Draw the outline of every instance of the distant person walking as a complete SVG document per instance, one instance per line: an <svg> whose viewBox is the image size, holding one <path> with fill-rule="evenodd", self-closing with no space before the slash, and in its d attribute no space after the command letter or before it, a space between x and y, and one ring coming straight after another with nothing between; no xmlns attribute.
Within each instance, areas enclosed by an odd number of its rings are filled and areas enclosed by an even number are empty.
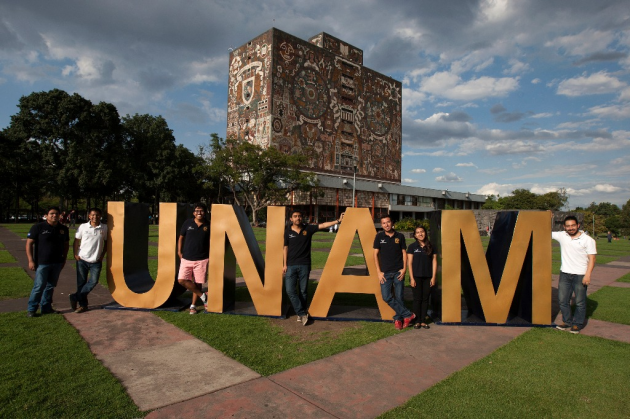
<svg viewBox="0 0 630 419"><path fill-rule="evenodd" d="M46 220L32 226L27 236L26 245L26 254L28 259L29 269L36 272L33 286L28 303L27 317L35 317L37 310L41 305L41 315L60 313L52 308L54 287L55 289L61 271L65 265L69 246L69 229L59 222L60 211L59 207L50 207L46 215Z"/></svg>
<svg viewBox="0 0 630 419"><path fill-rule="evenodd" d="M418 320L414 325L415 329L423 328L428 329L431 327L426 323L427 319L428 304L431 288L435 286L436 282L437 262L437 254L435 253L432 245L428 239L426 229L421 226L415 229L414 235L415 241L408 247L407 252L408 263L410 278L410 283L413 293L413 311Z"/></svg>
<svg viewBox="0 0 630 419"><path fill-rule="evenodd" d="M608 231L607 236L608 243L611 243L612 241L613 236L611 232L612 231Z"/></svg>
<svg viewBox="0 0 630 419"><path fill-rule="evenodd" d="M108 230L106 225L101 222L102 216L102 211L98 208L91 208L88 212L88 217L89 221L80 225L75 234L75 239L73 245L74 257L76 261L77 283L77 292L69 295L71 306L75 313L82 313L88 310L88 295L94 288L98 282L102 268L102 262L107 250L106 243Z"/></svg>
<svg viewBox="0 0 630 419"><path fill-rule="evenodd" d="M407 309L404 304L404 282L407 264L406 244L404 235L394 230L394 226L389 215L385 215L380 219L383 231L377 233L373 244L375 265L377 273L381 286L382 299L395 311L394 317L395 328L401 330L409 326L417 316ZM392 295L392 286L395 292Z"/></svg>
<svg viewBox="0 0 630 419"><path fill-rule="evenodd" d="M594 240L579 229L579 224L575 216L567 216L564 220L564 232L552 232L552 238L560 243L561 251L561 263L558 287L558 298L564 324L557 326L557 329L568 331L574 334L578 334L583 326L586 315L586 296L587 288L591 281L591 275L594 268L596 257L596 244ZM571 311L570 301L573 294L575 294L575 314Z"/></svg>

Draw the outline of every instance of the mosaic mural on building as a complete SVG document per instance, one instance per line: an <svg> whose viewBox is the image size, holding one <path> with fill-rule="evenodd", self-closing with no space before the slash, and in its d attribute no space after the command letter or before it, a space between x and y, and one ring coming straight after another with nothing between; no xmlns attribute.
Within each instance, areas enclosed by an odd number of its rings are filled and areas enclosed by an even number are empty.
<svg viewBox="0 0 630 419"><path fill-rule="evenodd" d="M401 83L362 66L363 52L359 49L324 33L315 36L308 42L278 30L272 29L233 51L230 56L227 135L244 139L263 146L273 146L285 152L308 155L307 169L323 173L349 175L357 165L357 176L400 183L401 171L401 114L402 110Z"/></svg>

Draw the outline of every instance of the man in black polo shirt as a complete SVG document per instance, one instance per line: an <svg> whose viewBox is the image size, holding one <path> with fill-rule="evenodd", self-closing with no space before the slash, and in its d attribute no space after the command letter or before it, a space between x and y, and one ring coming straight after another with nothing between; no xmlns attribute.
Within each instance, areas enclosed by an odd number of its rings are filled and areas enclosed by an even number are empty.
<svg viewBox="0 0 630 419"><path fill-rule="evenodd" d="M38 308L41 304L41 314L59 313L52 306L54 289L58 281L60 273L65 264L69 246L69 229L59 222L60 209L52 206L48 211L45 221L32 226L27 236L26 247L26 253L29 264L29 269L36 272L35 280L28 303L27 317L35 317Z"/></svg>
<svg viewBox="0 0 630 419"><path fill-rule="evenodd" d="M374 257L378 276L381 286L381 290L383 299L395 312L394 319L396 329L401 330L411 324L415 316L404 304L404 281L406 270L407 257L406 252L406 244L404 235L394 230L392 221L390 215L386 215L381 218L381 225L383 230L376 235L373 247L374 249ZM392 285L394 288L394 293L392 296Z"/></svg>
<svg viewBox="0 0 630 419"><path fill-rule="evenodd" d="M189 314L197 314L196 305L198 296L202 301L207 310L207 297L202 291L202 284L205 282L209 257L210 233L210 224L205 218L207 209L204 203L196 203L194 209L193 218L186 220L182 226L178 242L178 254L180 258L180 267L178 277L178 282L188 290L192 292L192 303L189 310Z"/></svg>
<svg viewBox="0 0 630 419"><path fill-rule="evenodd" d="M311 241L313 234L319 231L341 223L344 213L340 214L340 219L317 225L302 224L303 218L301 211L295 210L291 212L290 221L291 225L285 229L283 255L283 271L285 274L285 284L287 294L297 316L297 321L305 325L308 323L308 314L306 310L307 304L307 294L308 280L311 268Z"/></svg>

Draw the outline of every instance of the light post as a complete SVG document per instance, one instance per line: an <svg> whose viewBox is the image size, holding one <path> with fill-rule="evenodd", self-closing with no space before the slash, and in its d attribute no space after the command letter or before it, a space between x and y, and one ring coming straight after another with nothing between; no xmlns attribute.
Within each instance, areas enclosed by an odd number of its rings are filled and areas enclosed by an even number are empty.
<svg viewBox="0 0 630 419"><path fill-rule="evenodd" d="M356 177L357 165L355 160L353 167L353 185L352 204L353 209L355 206L355 200L356 182Z"/></svg>

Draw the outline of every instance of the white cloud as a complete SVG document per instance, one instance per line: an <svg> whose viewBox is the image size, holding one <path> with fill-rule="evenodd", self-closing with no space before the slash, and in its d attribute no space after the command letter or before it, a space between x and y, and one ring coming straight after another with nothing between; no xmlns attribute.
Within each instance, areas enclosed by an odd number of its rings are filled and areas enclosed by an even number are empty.
<svg viewBox="0 0 630 419"><path fill-rule="evenodd" d="M489 168L487 169L479 169L478 171L485 174L494 175L506 172L508 170L504 168Z"/></svg>
<svg viewBox="0 0 630 419"><path fill-rule="evenodd" d="M608 184L599 184L594 186L593 190L598 192L613 193L620 191L623 188L618 187Z"/></svg>
<svg viewBox="0 0 630 419"><path fill-rule="evenodd" d="M457 162L456 167L473 167L477 168L477 167L474 163L470 162L468 163L458 163Z"/></svg>
<svg viewBox="0 0 630 419"><path fill-rule="evenodd" d="M411 172L414 173L426 173L426 170L424 169L412 169Z"/></svg>
<svg viewBox="0 0 630 419"><path fill-rule="evenodd" d="M532 85L533 84L537 84L541 83L541 79L539 78L535 78L531 80Z"/></svg>
<svg viewBox="0 0 630 419"><path fill-rule="evenodd" d="M461 182L463 179L451 171L450 173L449 173L445 175L436 177L435 180L438 182Z"/></svg>
<svg viewBox="0 0 630 419"><path fill-rule="evenodd" d="M493 195L506 196L511 195L511 193L514 189L518 189L514 185L510 184L500 184L493 182L494 183L489 183L483 186L477 190L476 194L487 195Z"/></svg>
<svg viewBox="0 0 630 419"><path fill-rule="evenodd" d="M504 74L521 74L530 70L530 68L529 64L525 63L522 62L516 59L513 58L508 61L510 68L504 70Z"/></svg>
<svg viewBox="0 0 630 419"><path fill-rule="evenodd" d="M560 48L566 51L570 55L584 55L604 50L614 39L615 35L612 31L602 31L590 29L587 29L578 34L561 36L545 43L545 46L555 48Z"/></svg>
<svg viewBox="0 0 630 419"><path fill-rule="evenodd" d="M454 100L462 100L466 101L494 97L503 97L514 91L519 87L518 78L509 77L501 78L496 78L484 76L466 81L454 73L444 72L437 72L431 76L423 79L421 83L420 90L438 96Z"/></svg>
<svg viewBox="0 0 630 419"><path fill-rule="evenodd" d="M555 115L552 113L537 113L539 114L534 114L529 117L537 119L542 118L547 118L552 117Z"/></svg>
<svg viewBox="0 0 630 419"><path fill-rule="evenodd" d="M617 77L611 76L606 71L601 71L588 76L584 75L569 79L562 80L559 84L557 90L557 94L571 97L588 95L614 93L626 86L625 82L619 80Z"/></svg>
<svg viewBox="0 0 630 419"><path fill-rule="evenodd" d="M439 173L445 171L445 169L438 167L437 167L432 170L433 173Z"/></svg>
<svg viewBox="0 0 630 419"><path fill-rule="evenodd" d="M630 103L626 104L605 106L596 106L589 109L587 115L593 115L599 117L621 120L630 118Z"/></svg>
<svg viewBox="0 0 630 419"><path fill-rule="evenodd" d="M402 183L417 183L418 181L413 179L407 178L403 178L402 181Z"/></svg>

